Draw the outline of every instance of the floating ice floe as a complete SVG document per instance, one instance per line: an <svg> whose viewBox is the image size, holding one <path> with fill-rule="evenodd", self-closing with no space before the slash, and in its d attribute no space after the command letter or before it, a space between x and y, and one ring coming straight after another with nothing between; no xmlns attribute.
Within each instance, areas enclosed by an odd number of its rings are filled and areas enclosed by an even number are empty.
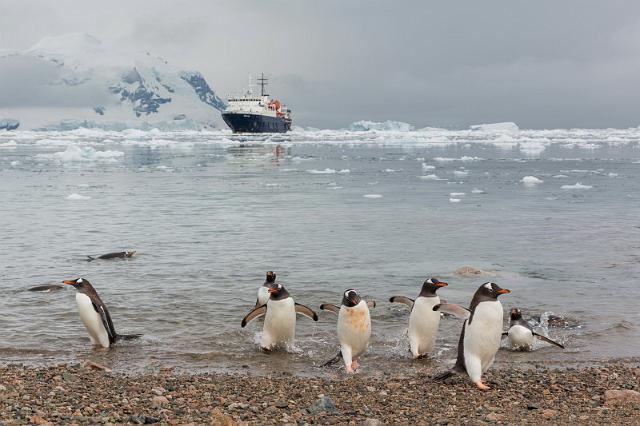
<svg viewBox="0 0 640 426"><path fill-rule="evenodd" d="M457 170L453 172L455 177L467 177L469 173L468 171L461 171Z"/></svg>
<svg viewBox="0 0 640 426"><path fill-rule="evenodd" d="M424 163L422 163L422 170L425 171L434 170L435 168L436 167L432 165L428 165Z"/></svg>
<svg viewBox="0 0 640 426"><path fill-rule="evenodd" d="M526 176L521 179L521 184L522 182L525 186L532 187L542 183L544 181L534 176Z"/></svg>
<svg viewBox="0 0 640 426"><path fill-rule="evenodd" d="M90 196L84 196L80 194L76 193L72 193L65 198L68 200L87 200L91 198Z"/></svg>
<svg viewBox="0 0 640 426"><path fill-rule="evenodd" d="M557 174L559 175L555 175L552 177L558 179L563 178L568 178L568 176L563 174Z"/></svg>
<svg viewBox="0 0 640 426"><path fill-rule="evenodd" d="M498 122L500 123L479 124L470 126L470 130L474 131L491 132L502 132L515 133L520 131L519 127L515 123L511 122Z"/></svg>
<svg viewBox="0 0 640 426"><path fill-rule="evenodd" d="M364 198L368 198L373 199L383 198L384 197L380 194L367 194L363 195Z"/></svg>
<svg viewBox="0 0 640 426"><path fill-rule="evenodd" d="M471 191L472 194L485 194L486 192L482 189L477 188L473 188Z"/></svg>
<svg viewBox="0 0 640 426"><path fill-rule="evenodd" d="M435 174L431 174L427 175L419 176L420 179L425 180L431 180L435 181L442 180L447 180L445 179L440 178Z"/></svg>
<svg viewBox="0 0 640 426"><path fill-rule="evenodd" d="M592 186L588 185L583 185L582 183L578 182L574 185L563 185L562 184L561 189L568 189L583 190L587 190L592 188Z"/></svg>
<svg viewBox="0 0 640 426"><path fill-rule="evenodd" d="M351 172L350 169L342 169L338 171L338 173L343 174L349 174Z"/></svg>
<svg viewBox="0 0 640 426"><path fill-rule="evenodd" d="M311 169L306 171L309 173L312 174L334 174L338 172L335 169L327 168L323 170Z"/></svg>
<svg viewBox="0 0 640 426"><path fill-rule="evenodd" d="M449 197L456 198L467 195L463 192L452 192L448 195L451 196Z"/></svg>
<svg viewBox="0 0 640 426"><path fill-rule="evenodd" d="M74 162L116 162L117 159L124 156L124 152L108 150L106 151L98 151L91 147L80 147L71 145L64 151L51 154L38 154L37 157L44 159L52 159L57 161L73 163Z"/></svg>
<svg viewBox="0 0 640 426"><path fill-rule="evenodd" d="M450 196L449 201L451 203L457 203L461 202L461 199L457 198L451 198Z"/></svg>
<svg viewBox="0 0 640 426"><path fill-rule="evenodd" d="M443 157L436 157L432 159L435 161L444 163L447 162L452 162L456 161L465 162L470 162L481 161L485 159L478 157L467 156L463 156L459 158Z"/></svg>
<svg viewBox="0 0 640 426"><path fill-rule="evenodd" d="M607 175L609 177L617 177L618 175L618 173L609 172Z"/></svg>

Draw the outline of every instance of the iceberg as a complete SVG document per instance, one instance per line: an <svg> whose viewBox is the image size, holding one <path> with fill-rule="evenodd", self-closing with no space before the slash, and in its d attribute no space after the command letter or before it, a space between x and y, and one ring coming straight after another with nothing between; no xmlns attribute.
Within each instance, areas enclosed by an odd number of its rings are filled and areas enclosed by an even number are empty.
<svg viewBox="0 0 640 426"><path fill-rule="evenodd" d="M516 124L512 122L501 122L499 123L483 124L471 125L470 130L474 131L478 131L496 133L517 133L520 129Z"/></svg>

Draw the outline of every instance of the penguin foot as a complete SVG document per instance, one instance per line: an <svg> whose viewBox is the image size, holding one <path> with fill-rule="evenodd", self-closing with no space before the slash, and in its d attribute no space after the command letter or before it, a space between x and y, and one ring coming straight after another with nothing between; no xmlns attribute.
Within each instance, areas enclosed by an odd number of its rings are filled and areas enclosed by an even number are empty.
<svg viewBox="0 0 640 426"><path fill-rule="evenodd" d="M348 374L355 374L355 371L351 365L350 366L346 366L346 370Z"/></svg>
<svg viewBox="0 0 640 426"><path fill-rule="evenodd" d="M414 355L414 360L418 360L423 359L428 357L428 354L424 353L426 354L422 354Z"/></svg>
<svg viewBox="0 0 640 426"><path fill-rule="evenodd" d="M265 353L271 353L272 351L272 349L270 348L265 347L261 347L261 350Z"/></svg>
<svg viewBox="0 0 640 426"><path fill-rule="evenodd" d="M352 361L352 366L353 370L357 370L359 368L359 364L357 360L353 360L355 361Z"/></svg>
<svg viewBox="0 0 640 426"><path fill-rule="evenodd" d="M487 390L491 389L490 387L481 381L479 381L475 383L478 388L482 390Z"/></svg>

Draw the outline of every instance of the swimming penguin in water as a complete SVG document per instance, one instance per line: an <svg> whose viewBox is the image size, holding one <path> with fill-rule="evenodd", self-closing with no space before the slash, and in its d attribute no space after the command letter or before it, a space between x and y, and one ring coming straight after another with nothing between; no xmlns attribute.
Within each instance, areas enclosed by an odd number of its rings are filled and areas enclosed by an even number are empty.
<svg viewBox="0 0 640 426"><path fill-rule="evenodd" d="M91 256L87 256L87 261L91 262L92 261L98 259L103 260L107 260L121 258L121 259L133 257L136 253L136 251L125 251L123 252L116 252L104 254L96 257Z"/></svg>
<svg viewBox="0 0 640 426"><path fill-rule="evenodd" d="M340 345L340 350L336 356L324 364L323 367L337 362L341 358L343 359L347 372L351 374L355 373L359 366L358 359L366 350L368 346L371 333L371 324L369 308L369 304L359 296L355 289L348 289L344 293L341 305L338 312L337 334ZM335 312L336 306L328 304L322 304L321 309Z"/></svg>
<svg viewBox="0 0 640 426"><path fill-rule="evenodd" d="M92 344L108 348L119 340L128 340L141 337L141 334L127 335L123 335L117 334L106 305L103 303L98 294L89 281L83 278L79 278L75 280L69 280L63 281L64 284L71 285L76 289L76 299L81 319L88 332Z"/></svg>
<svg viewBox="0 0 640 426"><path fill-rule="evenodd" d="M268 271L266 274L266 278L264 283L258 290L257 300L255 307L258 307L262 305L266 304L269 298L269 294L268 289L274 285L276 278L276 274L272 271Z"/></svg>
<svg viewBox="0 0 640 426"><path fill-rule="evenodd" d="M443 380L457 373L467 373L471 380L479 389L486 390L490 388L481 381L482 374L492 365L496 353L500 346L503 324L503 309L498 297L503 294L511 293L509 290L500 288L496 283L488 282L481 285L475 293L468 310L458 305L452 304L442 304L435 306L432 310L452 314L464 320L458 346L458 355L456 363L453 369L435 376L433 380Z"/></svg>
<svg viewBox="0 0 640 426"><path fill-rule="evenodd" d="M442 282L435 278L430 278L423 282L421 291L419 295L415 300L402 296L394 296L388 300L393 303L400 303L405 304L411 308L408 332L411 353L415 359L424 357L431 353L435 345L440 319L440 313L433 310L433 307L440 304L440 299L436 292L439 288L449 285L446 282Z"/></svg>
<svg viewBox="0 0 640 426"><path fill-rule="evenodd" d="M268 288L269 298L266 303L255 308L246 316L242 319L241 326L243 328L254 319L265 316L262 336L260 346L264 351L269 352L275 347L281 345L292 345L295 337L296 313L299 313L317 321L318 317L316 313L308 307L294 302L288 291L280 284L274 284Z"/></svg>
<svg viewBox="0 0 640 426"><path fill-rule="evenodd" d="M522 318L522 314L519 308L511 308L510 315L511 320L509 329L507 332L503 332L503 338L507 336L509 346L511 350L520 351L531 351L533 348L533 342L534 336L539 339L564 349L563 345L535 332L530 324Z"/></svg>
<svg viewBox="0 0 640 426"><path fill-rule="evenodd" d="M55 284L51 285L41 285L28 288L27 290L33 292L55 292L63 289L64 287L60 285L56 285Z"/></svg>

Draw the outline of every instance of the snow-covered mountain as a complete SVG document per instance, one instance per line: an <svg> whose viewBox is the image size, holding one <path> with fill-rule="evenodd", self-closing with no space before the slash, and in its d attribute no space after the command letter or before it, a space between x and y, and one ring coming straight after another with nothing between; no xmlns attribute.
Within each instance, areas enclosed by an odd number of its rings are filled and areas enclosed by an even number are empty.
<svg viewBox="0 0 640 426"><path fill-rule="evenodd" d="M0 50L0 118L9 117L19 121L21 129L56 129L65 130L81 127L96 127L118 130L126 128L154 128L167 129L224 127L220 114L225 105L198 71L181 70L170 65L167 60L146 52L142 53L108 47L91 35L74 33L55 37L46 37L25 51Z"/></svg>

